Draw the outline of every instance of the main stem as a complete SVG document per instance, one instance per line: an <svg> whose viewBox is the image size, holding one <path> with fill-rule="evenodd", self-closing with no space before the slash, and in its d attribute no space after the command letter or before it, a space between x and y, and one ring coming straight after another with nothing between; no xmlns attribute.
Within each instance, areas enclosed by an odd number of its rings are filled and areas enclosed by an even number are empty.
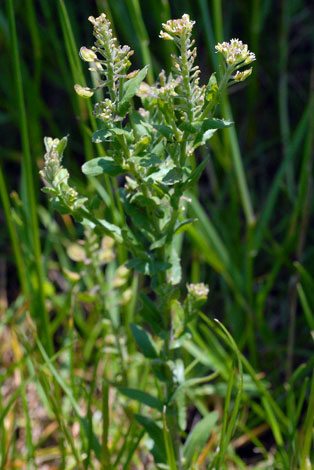
<svg viewBox="0 0 314 470"><path fill-rule="evenodd" d="M173 374L171 370L171 374L167 378L164 389L164 396L166 405L166 420L169 431L172 438L172 443L177 462L178 468L180 470L182 469L180 447L180 439L178 423L177 408L175 402L169 403L174 390ZM171 308L169 304L169 299L164 300L164 298L159 300L165 305L162 312L164 324L164 328L167 333L163 346L163 350L164 360L167 361L172 359L171 349L172 335L172 323ZM166 245L160 248L158 253L160 261L165 262L167 261L167 254ZM160 286L167 285L167 278L166 271L160 271L159 284Z"/></svg>

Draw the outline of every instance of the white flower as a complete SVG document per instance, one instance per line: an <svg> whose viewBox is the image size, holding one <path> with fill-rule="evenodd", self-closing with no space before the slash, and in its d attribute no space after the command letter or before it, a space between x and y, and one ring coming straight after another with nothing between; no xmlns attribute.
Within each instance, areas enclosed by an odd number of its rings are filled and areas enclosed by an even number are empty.
<svg viewBox="0 0 314 470"><path fill-rule="evenodd" d="M219 43L214 47L218 52L222 53L224 57L227 64L231 65L236 66L240 64L245 65L249 64L255 60L256 60L255 54L249 51L247 44L243 44L242 40L236 39L232 39L228 42Z"/></svg>

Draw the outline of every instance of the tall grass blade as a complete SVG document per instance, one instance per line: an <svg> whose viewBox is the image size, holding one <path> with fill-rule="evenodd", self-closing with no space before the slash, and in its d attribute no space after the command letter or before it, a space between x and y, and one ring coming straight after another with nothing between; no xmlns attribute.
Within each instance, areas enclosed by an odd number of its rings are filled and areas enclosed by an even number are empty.
<svg viewBox="0 0 314 470"><path fill-rule="evenodd" d="M301 463L300 470L308 470L308 464L313 461L311 457L311 447L313 439L314 410L314 373L313 371L310 393L308 401L308 406L305 419L303 431L304 435L303 440L303 444L301 454Z"/></svg>
<svg viewBox="0 0 314 470"><path fill-rule="evenodd" d="M53 348L52 340L49 328L49 319L45 304L44 283L44 278L41 260L41 251L37 210L33 170L33 164L31 156L27 119L24 99L23 84L20 62L14 11L13 0L7 0L7 5L10 28L10 35L12 47L13 60L15 83L18 105L23 156L23 166L22 179L23 177L26 193L26 198L24 201L28 217L28 225L26 229L29 233L29 238L32 243L36 273L36 279L37 287L33 287L34 294L36 295L36 301L33 306L33 315L40 328L41 335L43 343L49 354L52 354Z"/></svg>
<svg viewBox="0 0 314 470"><path fill-rule="evenodd" d="M141 7L139 0L128 0L127 4L133 24L135 30L139 39L143 65L149 64L149 68L147 74L147 79L148 83L152 85L154 83L153 66L149 46L149 37L143 18L142 14Z"/></svg>

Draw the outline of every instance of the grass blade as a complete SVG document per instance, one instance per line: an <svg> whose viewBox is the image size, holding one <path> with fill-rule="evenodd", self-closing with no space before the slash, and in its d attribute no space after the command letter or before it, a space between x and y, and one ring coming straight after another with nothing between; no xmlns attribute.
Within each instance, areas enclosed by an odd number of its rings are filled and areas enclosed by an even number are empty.
<svg viewBox="0 0 314 470"><path fill-rule="evenodd" d="M33 169L33 164L30 151L30 146L26 112L24 98L23 85L20 62L14 11L13 0L7 0L7 5L10 28L10 33L12 48L15 83L20 121L20 126L23 155L23 163L22 178L25 186L26 194L26 198L24 202L29 220L26 230L28 229L33 251L36 269L37 287L33 289L36 297L36 305L33 306L33 315L35 320L40 327L41 336L45 347L51 356L53 349L52 340L49 329L49 319L45 303L45 297L43 284L44 278L41 260L41 251L35 192Z"/></svg>

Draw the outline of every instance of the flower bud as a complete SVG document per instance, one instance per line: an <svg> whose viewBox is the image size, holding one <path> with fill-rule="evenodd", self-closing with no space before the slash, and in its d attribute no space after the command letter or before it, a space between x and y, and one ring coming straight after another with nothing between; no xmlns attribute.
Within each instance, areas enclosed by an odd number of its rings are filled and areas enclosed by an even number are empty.
<svg viewBox="0 0 314 470"><path fill-rule="evenodd" d="M93 90L87 87L82 87L81 85L77 84L73 86L75 90L78 95L84 98L89 98L93 96L94 92Z"/></svg>
<svg viewBox="0 0 314 470"><path fill-rule="evenodd" d="M81 58L86 62L93 62L97 60L97 56L94 51L85 47L81 47L80 51L79 53Z"/></svg>
<svg viewBox="0 0 314 470"><path fill-rule="evenodd" d="M192 304L194 308L198 308L199 307L206 302L209 291L209 289L207 285L203 283L199 283L195 284L188 284L187 286L188 294L188 298Z"/></svg>

